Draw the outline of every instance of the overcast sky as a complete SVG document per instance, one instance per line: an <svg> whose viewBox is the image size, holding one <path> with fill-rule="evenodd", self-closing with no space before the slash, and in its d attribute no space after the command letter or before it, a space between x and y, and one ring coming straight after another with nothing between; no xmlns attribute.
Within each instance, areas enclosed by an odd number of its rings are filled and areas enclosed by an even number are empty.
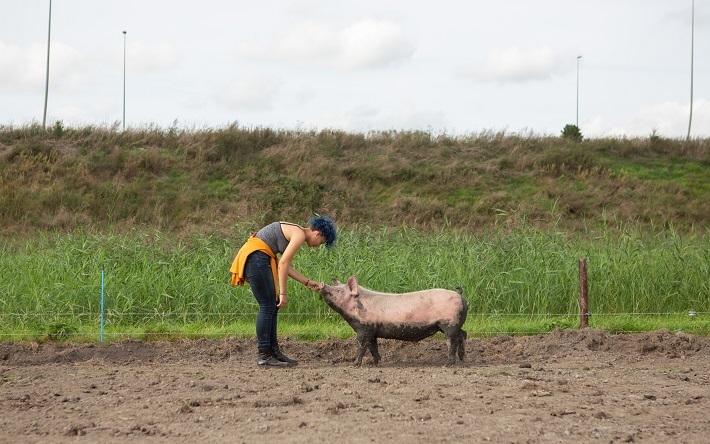
<svg viewBox="0 0 710 444"><path fill-rule="evenodd" d="M240 126L282 129L339 129L351 132L390 130L422 130L459 136L486 131L530 132L557 136L566 124L578 122L584 136L648 136L653 132L665 137L685 137L688 130L691 89L691 0L294 0L201 0L52 0L50 75L47 123L61 120L65 126L121 124L123 107L124 29L126 33L126 127L139 127L220 128L236 121ZM49 0L0 0L0 124L18 126L42 122L44 104ZM695 0L695 41L692 137L710 137L710 0Z"/></svg>

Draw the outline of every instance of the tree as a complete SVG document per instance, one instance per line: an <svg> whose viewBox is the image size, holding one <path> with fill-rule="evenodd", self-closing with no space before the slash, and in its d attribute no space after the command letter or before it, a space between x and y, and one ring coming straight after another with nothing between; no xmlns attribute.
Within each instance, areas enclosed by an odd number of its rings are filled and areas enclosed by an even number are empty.
<svg viewBox="0 0 710 444"><path fill-rule="evenodd" d="M576 125L572 124L566 124L560 135L564 138L572 140L575 142L580 142L583 140L583 136L580 130Z"/></svg>

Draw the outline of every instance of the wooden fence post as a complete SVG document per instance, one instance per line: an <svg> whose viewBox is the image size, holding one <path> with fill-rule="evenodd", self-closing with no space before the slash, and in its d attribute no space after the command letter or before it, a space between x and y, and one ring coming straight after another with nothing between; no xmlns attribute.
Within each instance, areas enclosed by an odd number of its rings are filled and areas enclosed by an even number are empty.
<svg viewBox="0 0 710 444"><path fill-rule="evenodd" d="M583 329L588 327L588 298L587 259L583 258L579 260L579 278L580 294L579 298L580 304L580 328Z"/></svg>

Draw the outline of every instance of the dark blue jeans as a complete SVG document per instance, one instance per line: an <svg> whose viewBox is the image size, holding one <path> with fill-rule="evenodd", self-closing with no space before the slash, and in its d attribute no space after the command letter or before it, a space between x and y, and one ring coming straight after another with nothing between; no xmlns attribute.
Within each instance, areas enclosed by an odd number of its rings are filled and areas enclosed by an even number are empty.
<svg viewBox="0 0 710 444"><path fill-rule="evenodd" d="M259 311L257 316L256 327L257 344L260 349L278 346L277 335L277 318L278 310L273 276L270 264L270 257L266 253L259 251L250 254L245 264L244 274L246 279L250 286L255 298L259 305Z"/></svg>

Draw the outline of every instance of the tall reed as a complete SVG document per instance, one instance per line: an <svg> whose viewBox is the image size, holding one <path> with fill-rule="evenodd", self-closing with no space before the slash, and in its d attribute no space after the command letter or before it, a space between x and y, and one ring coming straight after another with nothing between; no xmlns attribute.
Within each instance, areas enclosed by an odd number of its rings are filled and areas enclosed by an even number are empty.
<svg viewBox="0 0 710 444"><path fill-rule="evenodd" d="M578 315L578 258L589 258L590 313L600 316L698 312L706 321L710 307L710 236L682 236L668 229L650 235L628 230L621 236L611 233L594 238L571 238L563 234L524 230L508 234L497 232L479 236L444 229L435 233L425 233L405 227L395 229L360 227L352 231L342 230L335 249L303 249L296 257L295 267L309 278L330 283L331 277L343 281L356 274L361 285L379 291L397 293L435 287L453 289L460 284L469 303L470 322L488 317L505 316L527 317L572 316ZM3 239L0 248L0 338L19 333L42 335L54 326L96 331L100 312L101 270L105 272L106 328L128 330L167 323L198 331L225 328L241 320L253 320L257 307L248 287L229 286L229 267L237 249L249 234L246 230L234 234L233 238L195 236L177 239L158 231L137 230L127 235L99 235L77 232L44 234L21 240ZM291 280L289 305L280 312L286 322L343 324L341 320L311 291Z"/></svg>

